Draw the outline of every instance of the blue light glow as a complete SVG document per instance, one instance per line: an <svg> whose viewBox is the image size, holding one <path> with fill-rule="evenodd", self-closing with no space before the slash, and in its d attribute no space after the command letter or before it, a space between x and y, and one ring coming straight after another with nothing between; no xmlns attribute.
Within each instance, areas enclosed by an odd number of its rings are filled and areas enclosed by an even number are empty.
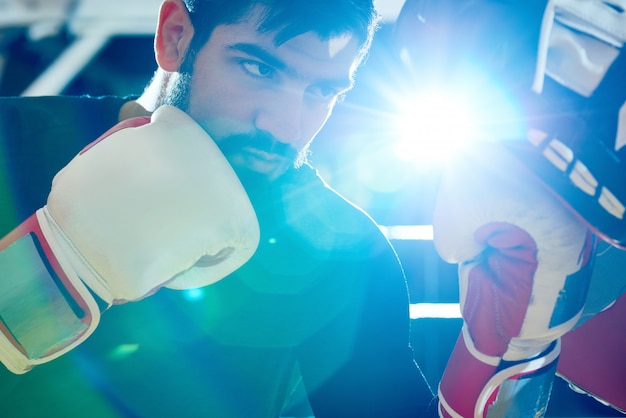
<svg viewBox="0 0 626 418"><path fill-rule="evenodd" d="M204 289L202 288L192 288L194 289L190 289L184 290L184 295L185 299L192 301L195 301L200 300L204 298Z"/></svg>

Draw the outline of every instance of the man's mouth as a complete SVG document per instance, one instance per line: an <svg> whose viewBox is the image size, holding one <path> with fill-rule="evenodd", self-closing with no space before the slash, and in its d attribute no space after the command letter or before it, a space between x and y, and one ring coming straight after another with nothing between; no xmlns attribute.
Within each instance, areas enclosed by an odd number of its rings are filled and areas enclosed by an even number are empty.
<svg viewBox="0 0 626 418"><path fill-rule="evenodd" d="M251 173L256 173L271 179L278 177L288 169L296 160L298 154L297 150L290 145L276 140L268 134L256 133L258 134L238 134L225 137L219 141L220 148L235 170L241 170L238 174L242 174L248 171Z"/></svg>
<svg viewBox="0 0 626 418"><path fill-rule="evenodd" d="M246 164L251 170L262 173L271 173L284 163L284 156L250 147L245 147L241 152Z"/></svg>

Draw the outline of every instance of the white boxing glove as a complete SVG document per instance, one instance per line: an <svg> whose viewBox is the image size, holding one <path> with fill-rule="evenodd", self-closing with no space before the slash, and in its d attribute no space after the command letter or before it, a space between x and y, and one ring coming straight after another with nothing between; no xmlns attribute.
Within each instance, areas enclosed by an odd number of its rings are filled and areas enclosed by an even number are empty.
<svg viewBox="0 0 626 418"><path fill-rule="evenodd" d="M164 105L155 111L151 118L132 119L114 127L80 153L55 176L46 205L0 242L0 359L13 373L23 373L35 365L49 361L70 350L87 338L97 325L100 311L99 306L138 300L151 294L163 286L180 289L204 286L220 280L243 265L256 251L260 234L255 212L242 185L226 159L206 132L181 110Z"/></svg>

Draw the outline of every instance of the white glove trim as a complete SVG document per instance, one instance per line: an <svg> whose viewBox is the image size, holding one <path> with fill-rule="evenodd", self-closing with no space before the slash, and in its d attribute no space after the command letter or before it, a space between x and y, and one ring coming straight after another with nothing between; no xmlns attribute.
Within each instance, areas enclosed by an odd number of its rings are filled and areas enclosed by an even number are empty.
<svg viewBox="0 0 626 418"><path fill-rule="evenodd" d="M75 247L72 242L58 225L46 206L37 211L38 218L47 241L63 267L65 271L71 271L68 277L75 287L83 286L88 293L88 291L80 277L89 278L89 284L92 290L109 306L113 303L110 288L102 278L91 266L85 259L83 255Z"/></svg>
<svg viewBox="0 0 626 418"><path fill-rule="evenodd" d="M442 407L446 414L447 414L452 418L464 418L464 417L452 408L446 400L444 395L441 390L441 388L439 385L438 392L438 397L440 410ZM443 416L440 412L440 417Z"/></svg>
<svg viewBox="0 0 626 418"><path fill-rule="evenodd" d="M474 412L475 417L483 417L487 403L491 398L494 392L507 380L513 377L526 374L531 373L546 367L558 359L561 351L561 344L560 340L556 340L556 342L550 351L544 355L515 365L504 369L497 373L488 381L483 390L477 399L476 408Z"/></svg>
<svg viewBox="0 0 626 418"><path fill-rule="evenodd" d="M472 338L469 332L467 324L464 324L462 328L462 335L466 346L471 355L483 363L493 366L497 367L501 361L501 357L491 356L487 355L477 350L475 346Z"/></svg>

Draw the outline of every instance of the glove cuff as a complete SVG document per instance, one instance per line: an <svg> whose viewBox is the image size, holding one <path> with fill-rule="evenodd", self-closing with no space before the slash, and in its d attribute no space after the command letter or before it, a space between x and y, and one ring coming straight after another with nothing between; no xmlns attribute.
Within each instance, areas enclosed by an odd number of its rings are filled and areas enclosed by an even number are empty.
<svg viewBox="0 0 626 418"><path fill-rule="evenodd" d="M88 262L61 228L56 221L46 206L36 212L43 233L50 247L59 260L64 271L72 272L67 276L71 286L76 289L84 297L85 291L91 298L91 292L95 293L97 296L109 306L113 303L113 298L109 287L106 282Z"/></svg>
<svg viewBox="0 0 626 418"><path fill-rule="evenodd" d="M498 357L487 356L477 351L467 330L465 325L448 362L438 390L440 416L444 418L482 417L493 416L536 416L537 412L545 409L548 401L555 370L560 352L560 340L555 341L545 350L532 358L514 362L503 361Z"/></svg>
<svg viewBox="0 0 626 418"><path fill-rule="evenodd" d="M29 218L12 233L0 241L0 271L4 272L0 285L0 360L12 373L21 374L26 372L36 365L50 361L73 349L91 335L99 321L100 309L96 300L67 261L64 254L55 249L55 243L50 241L50 226L47 222L45 211L41 210Z"/></svg>

